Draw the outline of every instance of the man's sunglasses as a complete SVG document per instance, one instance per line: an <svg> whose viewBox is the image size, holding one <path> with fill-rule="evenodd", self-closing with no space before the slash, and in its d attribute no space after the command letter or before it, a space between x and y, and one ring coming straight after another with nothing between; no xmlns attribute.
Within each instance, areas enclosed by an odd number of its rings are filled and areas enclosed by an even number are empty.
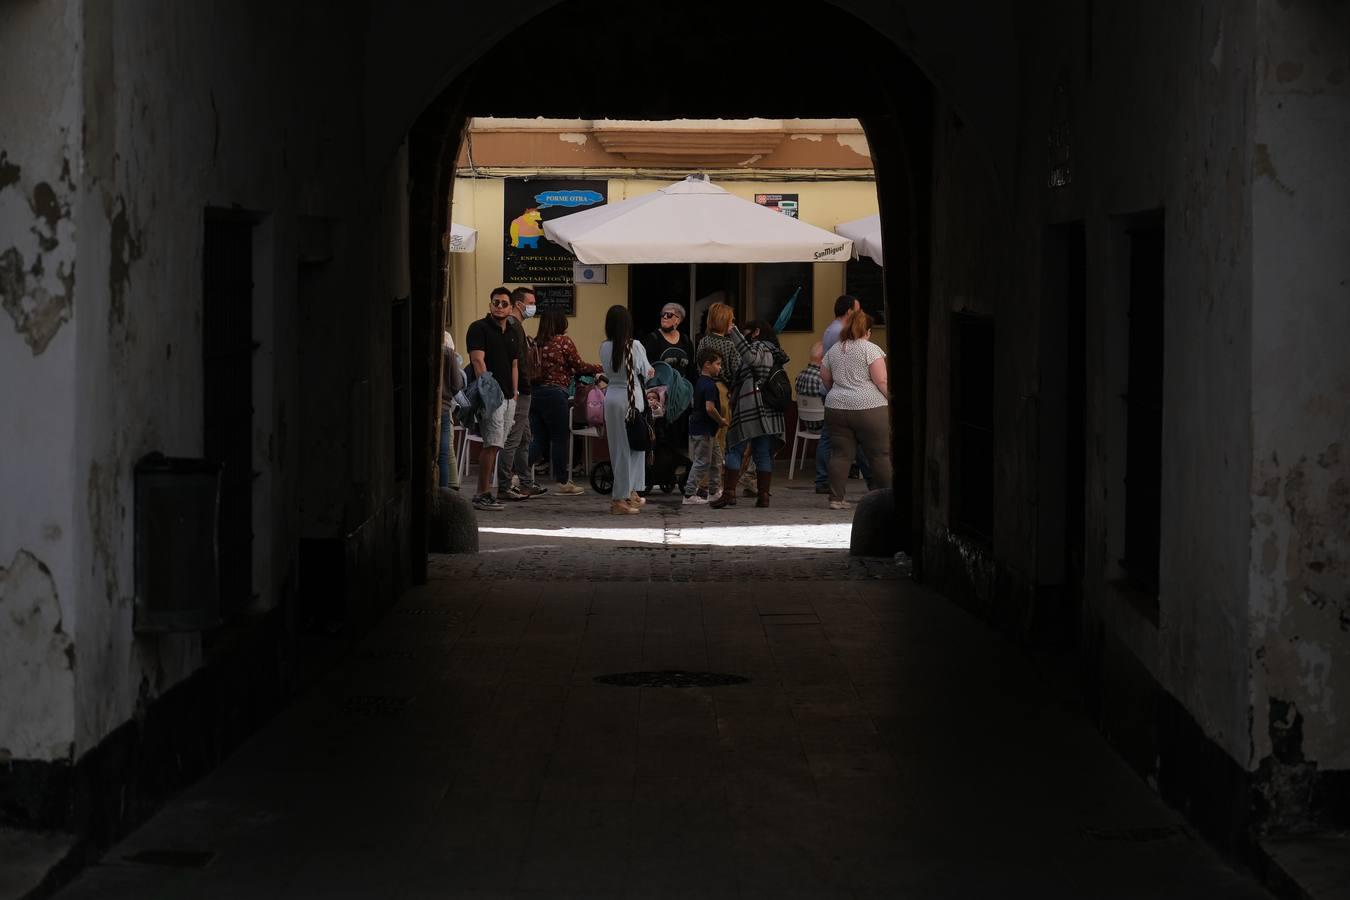
<svg viewBox="0 0 1350 900"><path fill-rule="evenodd" d="M493 299L490 301L492 308L509 308L512 304L510 300L501 300Z"/></svg>

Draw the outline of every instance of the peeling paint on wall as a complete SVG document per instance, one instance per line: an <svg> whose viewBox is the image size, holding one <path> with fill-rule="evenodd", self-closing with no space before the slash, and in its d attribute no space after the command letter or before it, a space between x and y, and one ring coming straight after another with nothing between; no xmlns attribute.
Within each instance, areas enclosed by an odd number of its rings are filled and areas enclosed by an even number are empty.
<svg viewBox="0 0 1350 900"><path fill-rule="evenodd" d="M116 536L121 522L126 516L120 500L120 490L115 471L105 471L97 461L90 464L86 495L91 536L93 540L95 560L103 572L105 588L105 600L111 605L116 605L120 596L120 587L118 577Z"/></svg>
<svg viewBox="0 0 1350 900"><path fill-rule="evenodd" d="M560 141L573 143L580 146L586 144L588 140L588 135L581 133L560 133L558 137Z"/></svg>
<svg viewBox="0 0 1350 900"><path fill-rule="evenodd" d="M74 720L74 644L64 628L61 607L54 578L45 563L28 550L20 549L8 568L0 567L0 658L5 661L4 678L0 679L0 744L12 758L49 760L68 759L72 756Z"/></svg>
<svg viewBox="0 0 1350 900"><path fill-rule="evenodd" d="M109 287L110 291L109 328L124 326L126 317L125 296L130 282L132 265L141 258L143 251L143 233L137 228L133 228L128 217L125 199L119 196L115 202L115 211L111 220L111 251L109 267Z"/></svg>
<svg viewBox="0 0 1350 900"><path fill-rule="evenodd" d="M0 191L10 186L19 182L21 171L20 167L10 162L5 151L0 150Z"/></svg>
<svg viewBox="0 0 1350 900"><path fill-rule="evenodd" d="M836 141L842 146L861 156L871 159L870 150L865 135L859 134L836 134Z"/></svg>
<svg viewBox="0 0 1350 900"><path fill-rule="evenodd" d="M1274 707L1262 708L1262 695L1295 705L1303 714L1299 741L1306 741L1310 760L1325 763L1344 742L1338 735L1341 708L1350 692L1350 654L1341 635L1350 630L1350 539L1344 524L1350 521L1350 469L1343 444L1334 441L1313 459L1305 457L1284 466L1273 452L1253 475L1253 547L1260 550L1255 566L1253 665L1257 676L1255 759L1278 756L1277 720L1262 721Z"/></svg>
<svg viewBox="0 0 1350 900"><path fill-rule="evenodd" d="M16 247L10 247L0 253L0 304L13 320L17 331L21 334L35 356L42 354L65 322L69 321L73 303L75 278L74 263L63 260L58 263L55 278L61 289L53 294L44 284L45 269L42 256L38 255L30 266L26 266L24 257Z"/></svg>
<svg viewBox="0 0 1350 900"><path fill-rule="evenodd" d="M1253 182L1262 178L1269 178L1274 185L1281 191L1290 196L1294 195L1294 190L1280 179L1270 152L1269 145L1259 142L1255 147L1255 157L1253 165Z"/></svg>
<svg viewBox="0 0 1350 900"><path fill-rule="evenodd" d="M73 193L69 173L69 162L62 156L62 175L52 181L39 181L27 187L22 179L23 167L9 159L8 151L0 151L0 216L11 243L0 252L0 303L35 356L44 353L52 340L72 315L75 277L74 227L70 199Z"/></svg>

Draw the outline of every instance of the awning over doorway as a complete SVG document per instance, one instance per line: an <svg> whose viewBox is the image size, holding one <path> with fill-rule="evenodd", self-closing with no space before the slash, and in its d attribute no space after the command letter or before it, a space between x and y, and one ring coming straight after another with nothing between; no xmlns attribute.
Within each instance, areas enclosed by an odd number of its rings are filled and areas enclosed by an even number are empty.
<svg viewBox="0 0 1350 900"><path fill-rule="evenodd" d="M736 196L698 176L690 176L683 181L639 197L575 213L544 222L545 237L572 252L584 264L846 262L852 254L852 241Z"/></svg>
<svg viewBox="0 0 1350 900"><path fill-rule="evenodd" d="M879 265L884 265L879 213L870 216L848 222L838 224L834 229L836 233L853 241L855 258L869 257Z"/></svg>
<svg viewBox="0 0 1350 900"><path fill-rule="evenodd" d="M466 253L474 251L476 246L477 229L452 222L450 235L447 247L447 251Z"/></svg>

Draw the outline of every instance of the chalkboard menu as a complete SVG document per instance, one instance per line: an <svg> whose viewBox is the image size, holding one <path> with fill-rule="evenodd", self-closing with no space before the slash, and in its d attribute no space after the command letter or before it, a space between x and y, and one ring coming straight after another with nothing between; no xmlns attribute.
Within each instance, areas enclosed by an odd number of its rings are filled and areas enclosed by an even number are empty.
<svg viewBox="0 0 1350 900"><path fill-rule="evenodd" d="M576 316L575 285L571 284L563 285L534 285L536 299L537 313L551 310L561 312L567 316L572 317Z"/></svg>
<svg viewBox="0 0 1350 900"><path fill-rule="evenodd" d="M882 281L882 268L869 258L849 260L846 265L846 292L858 298L862 309L873 317L874 325L884 327L886 323L884 297Z"/></svg>

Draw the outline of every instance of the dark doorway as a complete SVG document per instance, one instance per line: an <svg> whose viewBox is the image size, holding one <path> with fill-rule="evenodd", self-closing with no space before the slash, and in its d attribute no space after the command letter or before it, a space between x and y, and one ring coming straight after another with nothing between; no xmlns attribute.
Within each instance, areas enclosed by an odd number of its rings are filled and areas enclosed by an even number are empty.
<svg viewBox="0 0 1350 900"><path fill-rule="evenodd" d="M956 314L952 316L952 431L951 436L952 472L951 489L953 526L956 531L990 546L993 540L994 498L994 322L991 316Z"/></svg>
<svg viewBox="0 0 1350 900"><path fill-rule="evenodd" d="M1038 593L1044 601L1043 625L1048 639L1062 646L1071 646L1079 630L1085 565L1086 479L1086 234L1082 221L1050 226L1044 236L1042 297L1039 474L1037 573Z"/></svg>
<svg viewBox="0 0 1350 900"><path fill-rule="evenodd" d="M659 327L659 312L664 303L676 302L687 308L688 316L679 329L696 341L703 334L705 310L714 302L726 303L734 308L739 321L747 315L741 305L743 268L741 264L719 263L685 264L686 263L633 265L629 267L629 307L634 319L636 334L642 335ZM690 278L694 284L693 299L691 303Z"/></svg>
<svg viewBox="0 0 1350 900"><path fill-rule="evenodd" d="M1064 282L1065 309L1065 420L1063 477L1064 491L1064 580L1068 608L1076 614L1081 608L1085 570L1086 526L1086 409L1087 405L1086 332L1087 275L1086 264L1086 238L1084 224L1080 222L1063 227L1065 255Z"/></svg>
<svg viewBox="0 0 1350 900"><path fill-rule="evenodd" d="M661 307L670 302L676 302L688 308L690 292L691 265L686 263L633 265L629 267L629 308L633 317L635 334L641 336L659 327ZM682 333L690 334L690 324L687 320L679 326Z"/></svg>
<svg viewBox="0 0 1350 900"><path fill-rule="evenodd" d="M1164 235L1162 211L1134 216L1126 228L1129 239L1129 294L1128 367L1126 403L1125 531L1122 565L1130 581L1152 599L1148 611L1156 622L1159 581L1162 445L1164 270Z"/></svg>
<svg viewBox="0 0 1350 900"><path fill-rule="evenodd" d="M231 211L207 210L203 254L203 398L204 456L223 464L220 504L219 543L220 597L221 614L225 619L246 609L252 599L252 515L253 355L258 345L253 340L253 253L254 219Z"/></svg>

